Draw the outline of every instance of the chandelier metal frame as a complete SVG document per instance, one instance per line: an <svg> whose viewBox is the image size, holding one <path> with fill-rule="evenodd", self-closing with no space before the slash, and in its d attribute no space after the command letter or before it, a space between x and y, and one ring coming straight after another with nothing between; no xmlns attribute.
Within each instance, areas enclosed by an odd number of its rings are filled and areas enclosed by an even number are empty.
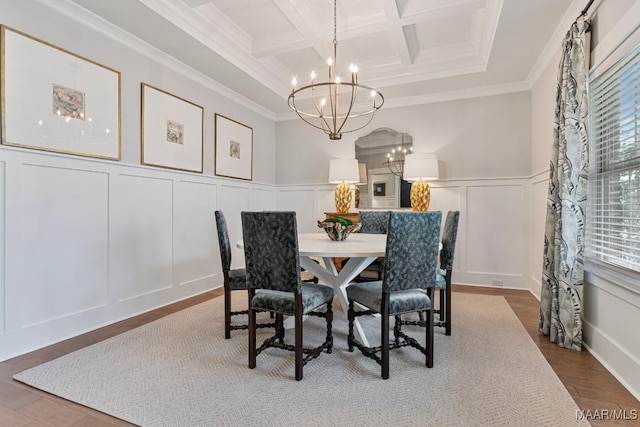
<svg viewBox="0 0 640 427"><path fill-rule="evenodd" d="M384 96L374 88L358 83L357 66L350 65L351 81L342 81L338 74L337 47L337 0L334 0L334 22L333 55L328 61L328 82L315 83L315 72L311 72L311 83L296 89L297 82L295 77L292 81L292 89L288 99L289 107L294 110L301 119L312 126L319 129L328 134L330 140L340 140L343 133L353 132L363 128L369 124L373 118L376 111L381 108L384 103ZM358 102L358 94L363 91L371 95L371 101L365 104L364 109L360 109ZM340 103L341 88L343 92L343 104ZM363 120L352 120L360 118Z"/></svg>
<svg viewBox="0 0 640 427"><path fill-rule="evenodd" d="M401 144L398 148L398 150L392 149L391 153L387 153L387 161L383 163L383 166L386 166L393 175L399 176L402 180L404 171L405 158L407 154L411 154L413 152L413 148L412 144L409 144L408 147L405 147L404 138L404 132L401 137Z"/></svg>

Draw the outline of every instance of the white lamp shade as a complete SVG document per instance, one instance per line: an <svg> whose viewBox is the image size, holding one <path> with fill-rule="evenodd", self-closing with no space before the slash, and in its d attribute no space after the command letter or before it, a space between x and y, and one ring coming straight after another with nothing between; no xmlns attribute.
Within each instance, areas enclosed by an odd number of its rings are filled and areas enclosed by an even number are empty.
<svg viewBox="0 0 640 427"><path fill-rule="evenodd" d="M359 182L359 168L357 159L353 158L354 159L334 159L330 161L329 170L329 182L332 183L337 184L341 183L354 184Z"/></svg>
<svg viewBox="0 0 640 427"><path fill-rule="evenodd" d="M438 160L436 154L413 153L407 155L405 158L403 179L407 181L430 180L438 179L439 177Z"/></svg>
<svg viewBox="0 0 640 427"><path fill-rule="evenodd" d="M364 163L359 163L359 180L357 184L358 185L363 185L367 184L367 173L366 164Z"/></svg>

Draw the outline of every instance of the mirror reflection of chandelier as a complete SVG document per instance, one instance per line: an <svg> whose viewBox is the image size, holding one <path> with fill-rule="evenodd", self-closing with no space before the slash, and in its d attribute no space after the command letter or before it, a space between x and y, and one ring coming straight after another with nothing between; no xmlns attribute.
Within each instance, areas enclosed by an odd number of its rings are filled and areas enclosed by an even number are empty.
<svg viewBox="0 0 640 427"><path fill-rule="evenodd" d="M387 167L391 173L402 178L404 172L405 156L412 153L413 149L412 144L409 143L405 144L404 139L404 134L403 132L401 143L398 147L392 149L390 153L387 154L387 161L382 164Z"/></svg>
<svg viewBox="0 0 640 427"><path fill-rule="evenodd" d="M311 72L309 84L296 89L297 79L293 77L290 96L288 98L289 107L295 111L302 120L328 134L330 140L340 140L343 134L361 129L370 123L375 113L384 104L384 97L375 89L358 83L358 67L352 63L349 69L350 79L342 79L339 75L337 56L337 11L336 0L334 0L334 23L333 56L327 61L328 67L328 82L317 82L315 70Z"/></svg>

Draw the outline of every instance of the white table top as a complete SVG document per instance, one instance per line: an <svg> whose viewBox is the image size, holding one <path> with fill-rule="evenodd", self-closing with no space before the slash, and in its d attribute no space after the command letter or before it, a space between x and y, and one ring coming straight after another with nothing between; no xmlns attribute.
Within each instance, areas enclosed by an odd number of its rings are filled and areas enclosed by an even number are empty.
<svg viewBox="0 0 640 427"><path fill-rule="evenodd" d="M356 257L360 258L373 257L381 257L385 256L386 244L386 234L369 234L353 233L345 241L333 241L324 233L299 233L298 238L299 252L301 256L312 257ZM243 249L243 241L238 241L236 245L239 249Z"/></svg>
<svg viewBox="0 0 640 427"><path fill-rule="evenodd" d="M334 241L329 238L326 233L302 233L298 235L299 254L303 256L314 257L381 257L385 256L386 242L386 234L378 234L352 233L343 241Z"/></svg>

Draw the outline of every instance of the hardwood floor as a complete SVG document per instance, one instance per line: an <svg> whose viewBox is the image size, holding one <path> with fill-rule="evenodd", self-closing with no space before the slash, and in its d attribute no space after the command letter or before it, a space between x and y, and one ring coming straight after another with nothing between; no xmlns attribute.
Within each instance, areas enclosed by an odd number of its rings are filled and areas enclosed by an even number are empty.
<svg viewBox="0 0 640 427"><path fill-rule="evenodd" d="M222 295L222 290L215 290L135 317L0 363L0 426L16 427L23 426L70 426L77 427L130 426L131 424L27 386L11 379L14 374L37 365L90 345L209 299ZM538 334L538 301L527 291L475 287L454 285L454 292L504 296L532 338L580 408L584 410L599 411L626 410L627 416L634 410L640 414L640 403L592 356L587 351L577 352L563 349L549 342L548 337ZM640 426L640 420L589 420L593 426Z"/></svg>

